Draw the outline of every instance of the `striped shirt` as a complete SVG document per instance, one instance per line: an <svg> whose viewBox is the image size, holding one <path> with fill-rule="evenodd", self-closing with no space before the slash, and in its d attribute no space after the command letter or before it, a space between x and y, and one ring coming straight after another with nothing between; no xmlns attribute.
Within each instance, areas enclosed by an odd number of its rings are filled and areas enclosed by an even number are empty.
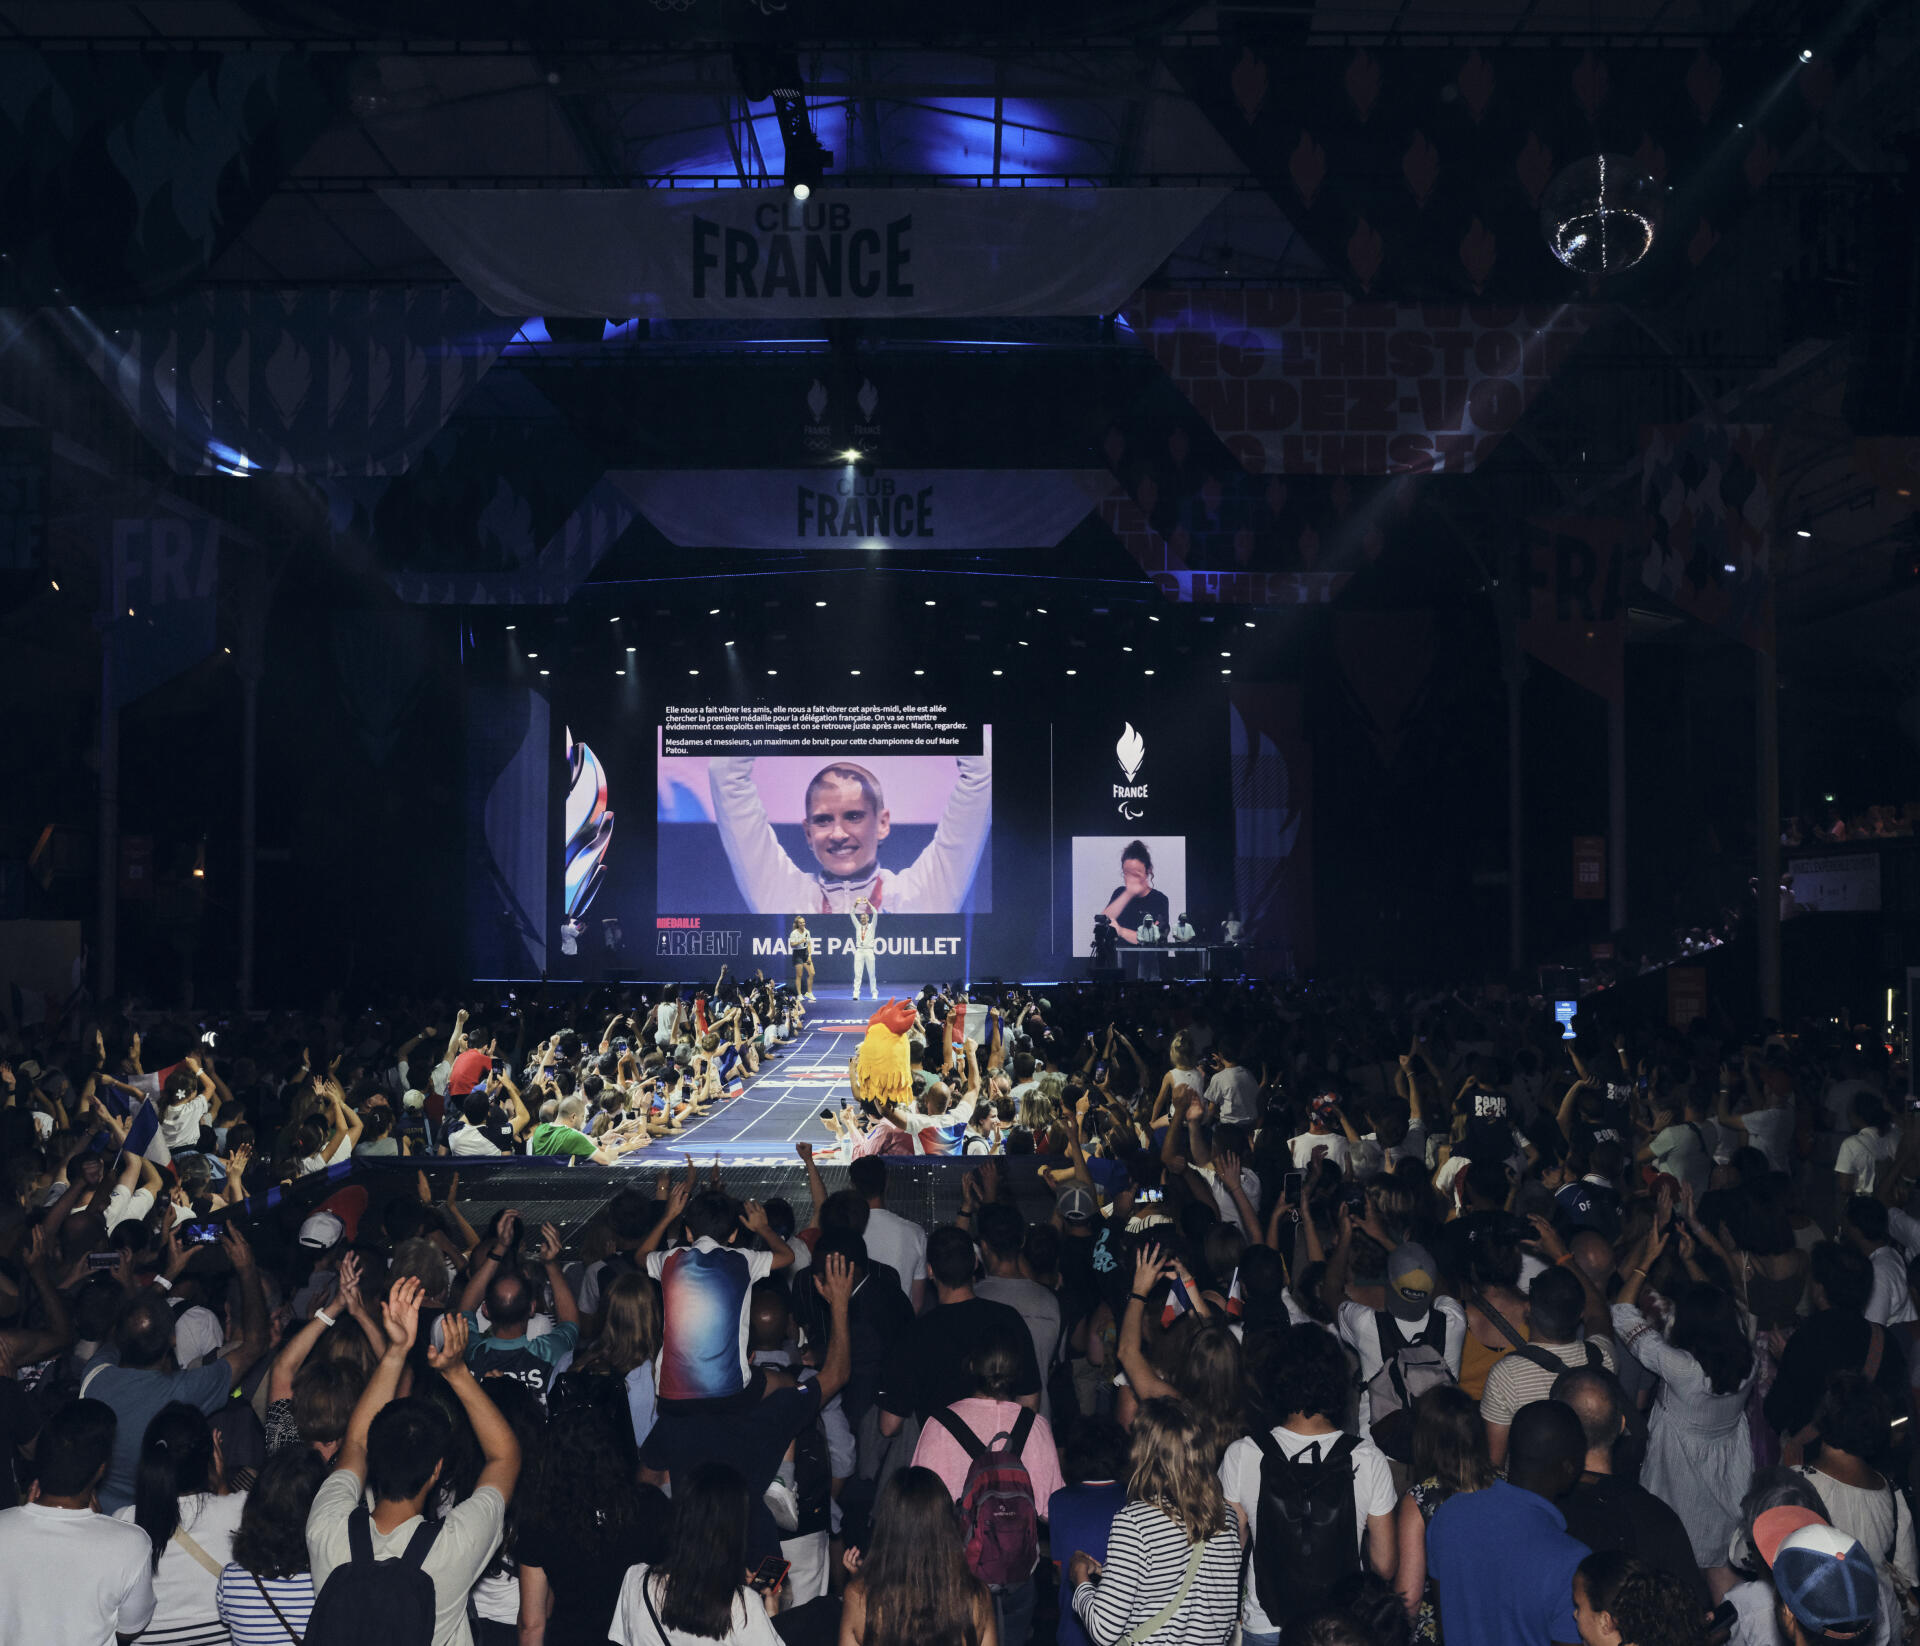
<svg viewBox="0 0 1920 1646"><path fill-rule="evenodd" d="M1501 1358L1488 1373L1480 1408L1484 1422L1509 1426L1522 1406L1549 1398L1560 1371L1551 1371L1516 1351ZM1589 1363L1586 1340L1569 1343L1532 1343L1528 1346L1553 1357L1567 1369L1585 1368ZM1603 1337L1591 1340L1599 1356L1599 1365L1609 1372L1619 1372L1613 1343Z"/></svg>
<svg viewBox="0 0 1920 1646"><path fill-rule="evenodd" d="M1155 1617L1179 1591L1193 1547L1184 1528L1154 1504L1129 1502L1114 1519L1100 1581L1080 1583L1072 1596L1073 1608L1096 1646L1112 1646L1130 1630ZM1140 1643L1146 1646L1225 1646L1240 1619L1241 1548L1235 1515L1230 1509L1223 1528L1211 1537L1192 1585L1168 1622Z"/></svg>
<svg viewBox="0 0 1920 1646"><path fill-rule="evenodd" d="M232 1646L290 1646L289 1625L294 1636L304 1637L316 1596L310 1575L303 1574L290 1578L259 1579L237 1564L229 1562L221 1573L217 1590L218 1613L230 1634ZM273 1606L277 1606L286 1624L274 1616Z"/></svg>

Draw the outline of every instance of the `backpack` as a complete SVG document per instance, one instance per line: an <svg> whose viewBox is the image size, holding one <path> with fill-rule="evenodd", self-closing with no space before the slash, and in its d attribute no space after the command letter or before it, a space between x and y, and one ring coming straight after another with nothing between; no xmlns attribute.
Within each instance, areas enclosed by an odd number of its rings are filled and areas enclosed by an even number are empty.
<svg viewBox="0 0 1920 1646"><path fill-rule="evenodd" d="M978 1580L996 1591L1028 1581L1038 1561L1038 1514L1031 1478L1022 1460L1025 1443L1033 1428L1035 1413L1023 1408L1011 1431L1001 1431L984 1444L950 1408L932 1415L966 1451L970 1460L959 1503L965 1535L969 1568Z"/></svg>
<svg viewBox="0 0 1920 1646"><path fill-rule="evenodd" d="M1352 1434L1342 1434L1323 1457L1289 1459L1269 1430L1251 1436L1262 1455L1252 1560L1256 1594L1262 1610L1277 1627L1319 1608L1340 1578L1361 1571L1351 1459L1360 1442Z"/></svg>
<svg viewBox="0 0 1920 1646"><path fill-rule="evenodd" d="M1370 1434L1376 1446L1393 1461L1410 1462L1413 1421L1412 1406L1417 1398L1432 1388L1457 1382L1444 1354L1447 1318L1437 1309L1430 1310L1425 1327L1412 1339L1403 1335L1398 1322L1387 1311L1374 1311L1382 1361L1381 1369L1364 1385Z"/></svg>
<svg viewBox="0 0 1920 1646"><path fill-rule="evenodd" d="M423 1522L398 1559L376 1559L373 1552L369 1511L361 1505L348 1518L349 1562L333 1569L315 1600L304 1638L304 1646L361 1646L376 1639L384 1646L431 1646L435 1631L437 1604L434 1581L421 1567L440 1529L436 1522Z"/></svg>

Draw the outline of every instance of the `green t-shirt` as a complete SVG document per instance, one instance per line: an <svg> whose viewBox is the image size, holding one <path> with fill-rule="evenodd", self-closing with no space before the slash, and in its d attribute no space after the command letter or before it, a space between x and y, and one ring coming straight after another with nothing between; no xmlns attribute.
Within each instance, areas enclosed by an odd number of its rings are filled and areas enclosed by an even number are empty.
<svg viewBox="0 0 1920 1646"><path fill-rule="evenodd" d="M596 1151L597 1146L592 1138L575 1128L556 1122L539 1124L533 1132L530 1144L530 1154L538 1156L567 1155L584 1158L591 1157Z"/></svg>

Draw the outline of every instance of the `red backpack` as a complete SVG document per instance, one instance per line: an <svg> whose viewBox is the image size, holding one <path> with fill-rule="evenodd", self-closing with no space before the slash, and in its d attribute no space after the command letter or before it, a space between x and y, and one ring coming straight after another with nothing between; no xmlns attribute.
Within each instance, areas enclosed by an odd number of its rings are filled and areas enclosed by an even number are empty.
<svg viewBox="0 0 1920 1646"><path fill-rule="evenodd" d="M966 1451L970 1460L959 1503L966 1539L968 1564L975 1578L996 1591L1028 1581L1038 1562L1038 1514L1031 1478L1023 1460L1024 1447L1033 1427L1035 1413L1023 1408L1011 1431L1001 1431L984 1444L950 1408L932 1415Z"/></svg>

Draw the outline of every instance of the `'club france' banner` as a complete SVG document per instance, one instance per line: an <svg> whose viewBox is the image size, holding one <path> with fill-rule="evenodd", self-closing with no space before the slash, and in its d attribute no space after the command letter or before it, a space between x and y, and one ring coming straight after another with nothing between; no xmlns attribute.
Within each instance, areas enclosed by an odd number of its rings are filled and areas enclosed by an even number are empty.
<svg viewBox="0 0 1920 1646"><path fill-rule="evenodd" d="M1115 311L1226 196L1220 188L947 188L890 190L828 189L801 203L782 189L674 191L397 189L381 191L386 203L487 306L501 315L726 319L1107 314Z"/></svg>
<svg viewBox="0 0 1920 1646"><path fill-rule="evenodd" d="M690 548L803 549L833 548L974 549L1053 547L1084 519L1113 485L1104 470L877 470L864 474L849 466L783 471L733 470L616 471L609 477L661 533L678 546Z"/></svg>

